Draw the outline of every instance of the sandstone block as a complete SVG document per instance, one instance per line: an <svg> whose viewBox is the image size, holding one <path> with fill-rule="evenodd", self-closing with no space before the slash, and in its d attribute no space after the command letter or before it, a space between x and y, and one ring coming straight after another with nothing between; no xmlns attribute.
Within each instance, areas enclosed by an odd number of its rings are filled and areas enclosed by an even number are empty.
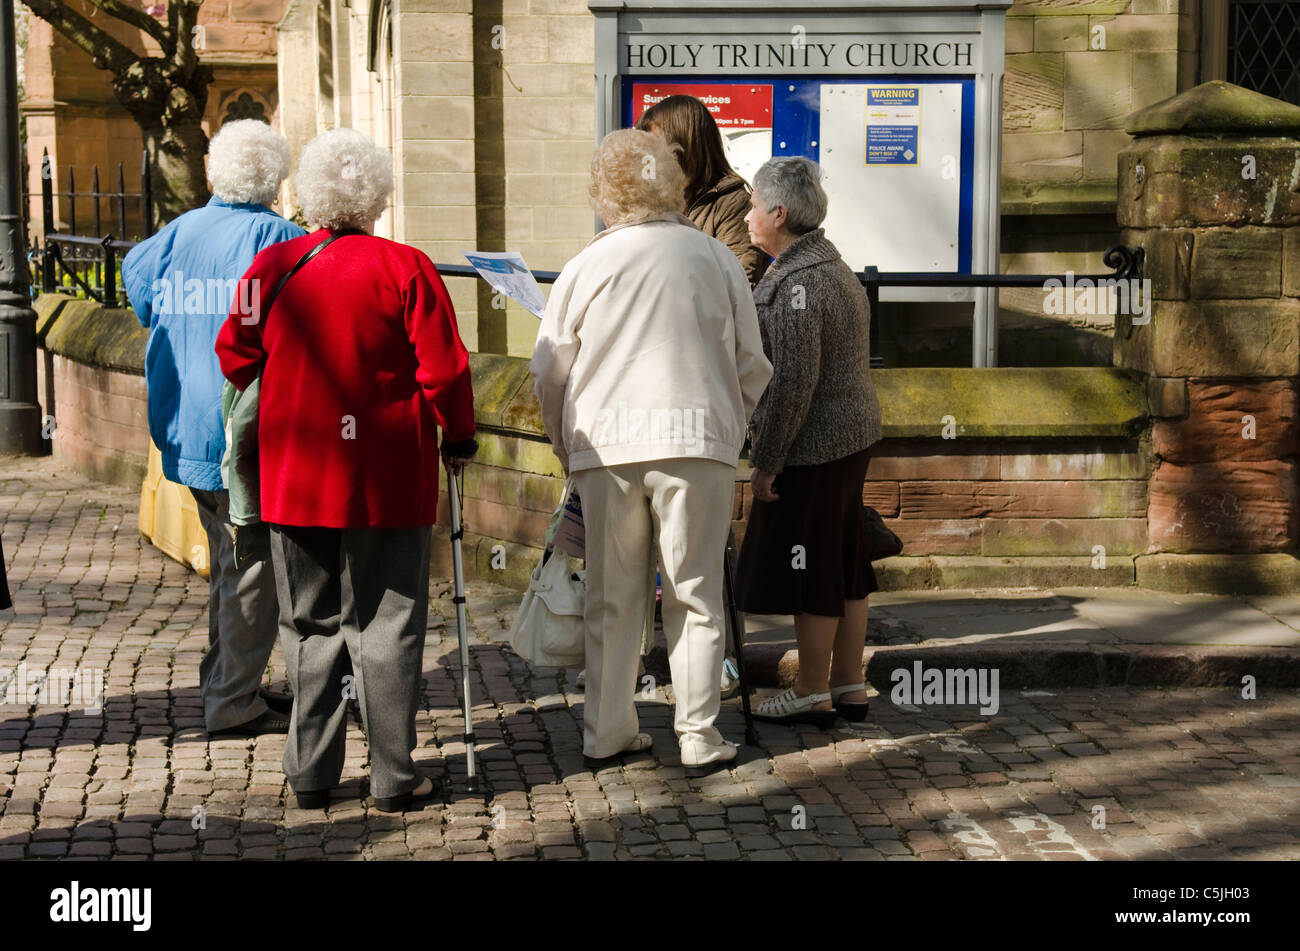
<svg viewBox="0 0 1300 951"><path fill-rule="evenodd" d="M1056 519L988 518L981 521L983 532L981 554L985 556L1086 556L1098 545L1104 547L1108 556L1140 553L1148 547L1147 518L1060 518Z"/></svg>
<svg viewBox="0 0 1300 951"><path fill-rule="evenodd" d="M1108 480L1112 479L1131 480L1145 480L1148 474L1141 454L1132 447L1099 445L1084 451L1065 451L1046 453L1019 453L1002 455L999 469L1002 480Z"/></svg>
<svg viewBox="0 0 1300 951"><path fill-rule="evenodd" d="M1300 587L1300 560L1293 554L1219 555L1162 553L1142 556L1136 559L1137 582L1140 587L1179 593L1266 594L1293 595Z"/></svg>
<svg viewBox="0 0 1300 951"><path fill-rule="evenodd" d="M1277 229L1240 228L1203 230L1198 233L1192 253L1190 293L1195 298L1236 299L1279 296L1281 292L1282 258L1282 233Z"/></svg>
<svg viewBox="0 0 1300 951"><path fill-rule="evenodd" d="M875 509L882 517L889 518L898 516L900 507L900 484L895 482L881 482L869 481L863 484L863 503Z"/></svg>
<svg viewBox="0 0 1300 951"><path fill-rule="evenodd" d="M1225 301L1155 301L1150 323L1134 327L1129 316L1118 315L1115 339L1115 365L1161 376L1216 377L1285 377L1300 374L1300 301L1284 298L1275 300Z"/></svg>
<svg viewBox="0 0 1300 951"><path fill-rule="evenodd" d="M1141 518L1145 516L1147 505L1145 486L1139 481L1110 480L1095 482L914 482L901 484L900 511L903 518L1095 518Z"/></svg>
<svg viewBox="0 0 1300 951"><path fill-rule="evenodd" d="M868 464L867 483L875 481L900 481L924 479L963 479L978 480L999 478L999 461L997 456L973 446L974 451L949 455L927 454L922 446L887 445L879 450L874 450Z"/></svg>
<svg viewBox="0 0 1300 951"><path fill-rule="evenodd" d="M1038 52L1065 51L1080 51L1088 49L1089 24L1087 15L1067 16L1041 17L1033 20L1033 49Z"/></svg>
<svg viewBox="0 0 1300 951"><path fill-rule="evenodd" d="M1035 17L1008 16L1006 20L1006 53L1011 54L1032 52L1034 48Z"/></svg>
<svg viewBox="0 0 1300 951"><path fill-rule="evenodd" d="M1117 219L1121 227L1178 227L1228 225L1292 225L1300 223L1300 191L1291 191L1292 172L1300 158L1300 146L1291 138L1230 136L1202 137L1151 135L1139 138L1119 155ZM1253 171L1255 177L1243 178L1243 171ZM1142 166L1142 181L1138 181L1137 167Z"/></svg>
<svg viewBox="0 0 1300 951"><path fill-rule="evenodd" d="M1132 63L1133 79L1133 108L1139 109L1163 100L1176 94L1178 90L1178 76L1179 54L1175 51L1144 52L1140 55L1135 56Z"/></svg>
<svg viewBox="0 0 1300 951"><path fill-rule="evenodd" d="M1144 249L1145 255L1143 264L1144 276L1150 279L1153 299L1186 300L1189 296L1195 231L1157 229L1126 232L1126 243L1130 246L1138 245Z"/></svg>
<svg viewBox="0 0 1300 951"><path fill-rule="evenodd" d="M1103 49L1117 51L1135 51L1145 55L1159 51L1174 51L1178 50L1179 28L1179 17L1175 14L1156 14L1139 16L1127 15L1117 16L1091 16L1088 23L1090 46L1094 45L1092 39L1095 34L1100 42L1104 42ZM1104 28L1104 34L1095 33L1098 27Z"/></svg>
<svg viewBox="0 0 1300 951"><path fill-rule="evenodd" d="M1132 110L1132 55L1127 52L1090 52L1064 53L1064 76L1063 119L1065 129L1122 128L1125 119Z"/></svg>
<svg viewBox="0 0 1300 951"><path fill-rule="evenodd" d="M1282 293L1287 296L1294 297L1300 297L1300 228L1291 227L1285 230L1283 238L1282 267Z"/></svg>
<svg viewBox="0 0 1300 951"><path fill-rule="evenodd" d="M1186 420L1156 420L1152 432L1152 451L1162 459L1177 463L1188 463L1278 460L1300 453L1300 437L1297 433L1298 404L1295 380L1222 383L1189 382L1187 386L1188 414Z"/></svg>
<svg viewBox="0 0 1300 951"><path fill-rule="evenodd" d="M1023 53L1006 56L1003 126L1003 131L1061 131L1062 125L1064 66L1063 53Z"/></svg>
<svg viewBox="0 0 1300 951"><path fill-rule="evenodd" d="M1148 402L1150 416L1160 419L1184 417L1188 411L1187 380L1180 378L1149 377L1148 382Z"/></svg>
<svg viewBox="0 0 1300 951"><path fill-rule="evenodd" d="M563 479L543 476L532 473L522 473L522 504L524 508L535 511L553 512L559 503L563 491L564 483Z"/></svg>
<svg viewBox="0 0 1300 951"><path fill-rule="evenodd" d="M1085 179L1113 181L1116 171L1118 154L1131 143L1131 137L1122 130L1107 130L1091 129L1081 133L1083 142L1083 175Z"/></svg>
<svg viewBox="0 0 1300 951"><path fill-rule="evenodd" d="M464 479L464 492L467 498L476 498L511 506L519 506L522 493L522 474L510 469L475 464L466 467Z"/></svg>
<svg viewBox="0 0 1300 951"><path fill-rule="evenodd" d="M1016 15L1041 17L1048 16L1062 16L1086 14L1095 15L1123 13L1129 4L1129 0L1016 0L1008 13Z"/></svg>
<svg viewBox="0 0 1300 951"><path fill-rule="evenodd" d="M941 554L950 555L976 555L980 553L981 521L974 519L886 519L885 524L894 531L903 542L905 552L909 555Z"/></svg>
<svg viewBox="0 0 1300 951"><path fill-rule="evenodd" d="M1233 462L1181 465L1164 461L1155 468L1150 485L1149 525L1151 545L1170 552L1258 552L1281 551L1293 549L1296 539L1296 469L1293 461Z"/></svg>

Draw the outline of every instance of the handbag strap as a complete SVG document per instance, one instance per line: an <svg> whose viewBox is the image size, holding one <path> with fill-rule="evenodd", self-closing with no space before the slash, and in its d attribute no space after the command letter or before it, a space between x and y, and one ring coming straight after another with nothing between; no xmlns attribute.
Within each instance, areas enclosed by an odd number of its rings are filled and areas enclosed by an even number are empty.
<svg viewBox="0 0 1300 951"><path fill-rule="evenodd" d="M566 480L561 498L553 513L546 534L543 561L543 565L548 560L554 549L554 541L564 517L564 513L570 497L576 489L576 482L571 474Z"/></svg>
<svg viewBox="0 0 1300 951"><path fill-rule="evenodd" d="M276 300L287 283L296 273L327 247L342 237L349 235L361 235L366 233L357 229L346 229L333 234L328 238L309 249L277 283L262 308L263 320L269 314Z"/></svg>

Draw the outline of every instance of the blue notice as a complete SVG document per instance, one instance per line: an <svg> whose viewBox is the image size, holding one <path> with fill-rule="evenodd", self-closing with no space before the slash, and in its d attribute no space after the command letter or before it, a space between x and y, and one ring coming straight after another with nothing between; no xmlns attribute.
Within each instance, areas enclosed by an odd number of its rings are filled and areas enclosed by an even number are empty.
<svg viewBox="0 0 1300 951"><path fill-rule="evenodd" d="M871 87L867 91L867 107L865 165L917 165L919 156L919 87L890 87Z"/></svg>

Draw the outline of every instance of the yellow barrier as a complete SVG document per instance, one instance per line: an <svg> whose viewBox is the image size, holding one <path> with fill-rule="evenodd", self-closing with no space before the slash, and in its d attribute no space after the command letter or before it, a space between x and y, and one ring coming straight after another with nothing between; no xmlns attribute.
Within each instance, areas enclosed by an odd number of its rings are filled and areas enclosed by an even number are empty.
<svg viewBox="0 0 1300 951"><path fill-rule="evenodd" d="M209 555L207 539L199 520L195 502L188 488L169 481L163 476L160 451L150 442L147 473L142 485L139 515L139 530L152 544L170 557L188 565L204 578L209 576Z"/></svg>

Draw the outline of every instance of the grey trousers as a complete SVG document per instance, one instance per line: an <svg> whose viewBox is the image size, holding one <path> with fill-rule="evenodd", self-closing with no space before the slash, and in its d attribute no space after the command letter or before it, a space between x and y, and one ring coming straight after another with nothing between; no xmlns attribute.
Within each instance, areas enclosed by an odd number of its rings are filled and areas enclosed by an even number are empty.
<svg viewBox="0 0 1300 951"><path fill-rule="evenodd" d="M339 784L344 764L348 699L358 700L369 748L372 795L387 798L410 792L421 782L411 755L416 746L415 715L418 708L428 611L431 528L373 529L306 528L272 525L271 548L281 612L281 644L295 698L283 762L284 772L296 792L323 790Z"/></svg>
<svg viewBox="0 0 1300 951"><path fill-rule="evenodd" d="M228 517L228 493L191 489L208 542L210 567L209 649L200 663L200 683L207 729L220 730L251 721L269 709L258 693L276 640L278 608L271 564L258 561L242 572L235 568L233 530Z"/></svg>

